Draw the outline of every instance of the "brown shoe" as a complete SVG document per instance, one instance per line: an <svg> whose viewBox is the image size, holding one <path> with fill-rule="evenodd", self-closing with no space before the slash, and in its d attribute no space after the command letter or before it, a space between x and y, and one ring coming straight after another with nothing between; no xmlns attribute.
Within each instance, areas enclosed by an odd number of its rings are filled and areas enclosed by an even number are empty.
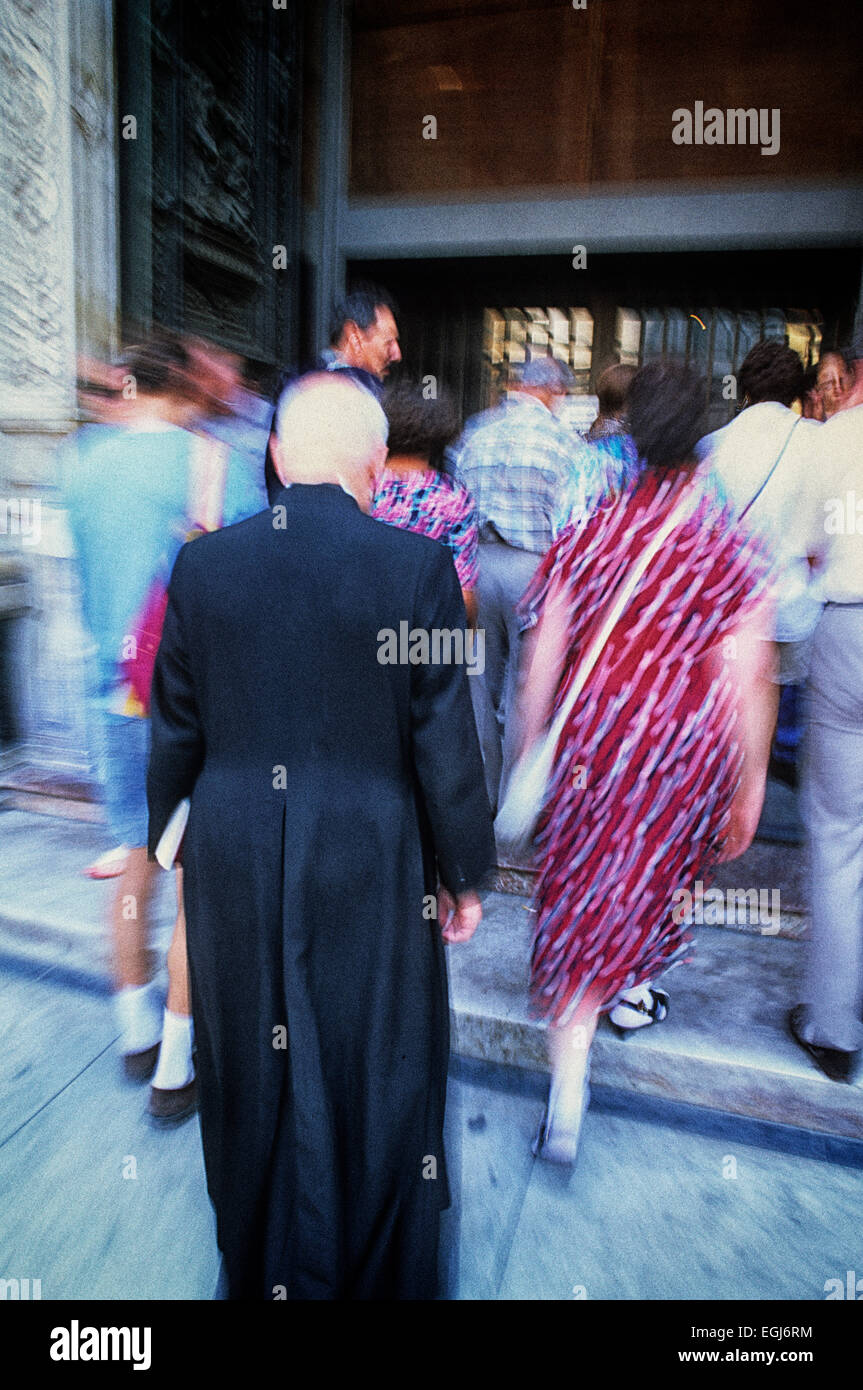
<svg viewBox="0 0 863 1390"><path fill-rule="evenodd" d="M194 1077L191 1082L181 1088L166 1090L151 1086L147 1110L150 1116L155 1120L166 1123L177 1123L191 1116L197 1110L197 1081Z"/></svg>
<svg viewBox="0 0 863 1390"><path fill-rule="evenodd" d="M138 1083L149 1081L155 1070L158 1059L161 1044L160 1042L141 1052L123 1054L123 1066L126 1079L131 1082Z"/></svg>

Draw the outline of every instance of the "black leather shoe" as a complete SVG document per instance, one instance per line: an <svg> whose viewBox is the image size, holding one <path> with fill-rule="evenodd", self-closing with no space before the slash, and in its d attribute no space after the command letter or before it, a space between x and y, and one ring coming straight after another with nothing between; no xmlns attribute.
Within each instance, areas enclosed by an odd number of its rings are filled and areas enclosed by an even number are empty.
<svg viewBox="0 0 863 1390"><path fill-rule="evenodd" d="M154 1073L158 1058L161 1044L160 1042L141 1052L123 1054L123 1066L126 1079L131 1082L140 1083L148 1081Z"/></svg>
<svg viewBox="0 0 863 1390"><path fill-rule="evenodd" d="M147 1112L153 1120L163 1124L171 1124L178 1123L194 1114L197 1108L197 1081L195 1077L186 1086L172 1090L161 1089L151 1086Z"/></svg>
<svg viewBox="0 0 863 1390"><path fill-rule="evenodd" d="M829 1079L847 1084L851 1082L858 1059L858 1053L823 1047L812 1043L803 1038L800 1031L805 1017L805 1005L799 1005L790 1011L788 1019L789 1029L792 1037L811 1057L819 1068Z"/></svg>

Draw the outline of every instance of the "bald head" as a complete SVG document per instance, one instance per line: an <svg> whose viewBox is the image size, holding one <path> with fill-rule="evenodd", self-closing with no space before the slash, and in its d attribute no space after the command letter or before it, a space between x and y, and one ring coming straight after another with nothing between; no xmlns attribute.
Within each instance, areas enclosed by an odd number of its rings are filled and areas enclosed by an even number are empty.
<svg viewBox="0 0 863 1390"><path fill-rule="evenodd" d="M360 493L364 496L375 470L383 464L386 454L387 424L383 410L372 394L350 380L336 373L317 373L303 378L285 390L276 412L277 439L273 452L277 472L284 483L342 483L360 502Z"/></svg>

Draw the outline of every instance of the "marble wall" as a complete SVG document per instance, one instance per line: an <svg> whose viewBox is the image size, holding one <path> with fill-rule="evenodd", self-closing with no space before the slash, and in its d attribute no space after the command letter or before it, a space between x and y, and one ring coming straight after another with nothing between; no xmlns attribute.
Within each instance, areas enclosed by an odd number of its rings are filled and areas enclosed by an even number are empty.
<svg viewBox="0 0 863 1390"><path fill-rule="evenodd" d="M18 553L28 574L30 611L15 633L15 681L28 763L85 771L90 760L83 692L84 637L78 611L74 565L57 486L57 448L76 423L76 361L78 353L109 354L116 348L117 290L113 21L111 0L91 0L86 6L63 0L2 0L0 11L0 483L0 548ZM26 537L13 521L23 507L38 506L39 522Z"/></svg>

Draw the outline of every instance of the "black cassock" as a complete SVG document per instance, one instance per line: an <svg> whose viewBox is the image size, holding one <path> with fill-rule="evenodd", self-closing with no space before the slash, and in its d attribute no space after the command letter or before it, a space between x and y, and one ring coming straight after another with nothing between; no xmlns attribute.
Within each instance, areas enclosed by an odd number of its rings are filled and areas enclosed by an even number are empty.
<svg viewBox="0 0 863 1390"><path fill-rule="evenodd" d="M382 664L387 629L464 630L464 608L450 552L437 542L372 520L336 485L295 485L280 494L273 510L193 542L177 558L153 684L149 786L151 855L178 800L192 796L183 855L188 940L205 1166L231 1298L423 1298L435 1296L439 1216L449 1197L442 1135L449 1041L447 975L439 923L429 916L438 879L453 892L477 887L493 860L493 834L464 664Z"/></svg>

